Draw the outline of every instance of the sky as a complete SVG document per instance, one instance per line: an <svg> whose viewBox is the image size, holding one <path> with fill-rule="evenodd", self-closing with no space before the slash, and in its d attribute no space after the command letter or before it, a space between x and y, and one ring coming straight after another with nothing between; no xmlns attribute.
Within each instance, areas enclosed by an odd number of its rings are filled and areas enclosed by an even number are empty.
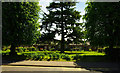
<svg viewBox="0 0 120 73"><path fill-rule="evenodd" d="M86 6L85 1L82 0L82 1L76 4L76 10L81 12L80 15L84 15L85 14L85 10L84 10L87 5ZM48 12L46 8L47 5L48 7L51 1L52 3L52 0L40 0L39 3L40 7L41 5L41 10L45 12L45 13L49 13ZM59 36L56 34L55 40L56 39L60 40L61 38L61 36ZM83 21L82 18L81 16L80 23L84 22ZM42 18L42 15L39 16ZM42 24L41 22L40 24ZM42 31L41 32L42 34Z"/></svg>

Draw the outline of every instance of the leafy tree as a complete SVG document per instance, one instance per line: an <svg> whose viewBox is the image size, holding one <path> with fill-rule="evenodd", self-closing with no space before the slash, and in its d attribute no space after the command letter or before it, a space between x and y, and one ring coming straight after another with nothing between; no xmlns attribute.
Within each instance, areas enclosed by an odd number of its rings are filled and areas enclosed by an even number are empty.
<svg viewBox="0 0 120 73"><path fill-rule="evenodd" d="M39 7L38 2L3 2L2 5L2 26L3 24L2 29L2 44L5 45L11 45L11 53L9 54L16 54L15 49L16 46L23 45L30 45L34 43L35 43L36 39L39 38L40 34L40 32L38 30L39 23L38 22L39 16L40 6Z"/></svg>
<svg viewBox="0 0 120 73"><path fill-rule="evenodd" d="M119 34L120 30L119 31L120 27L120 24L119 26L120 20L119 18L120 14L120 2L99 2L101 3L97 2L90 2L86 3L89 5L86 8L86 13L84 17L86 21L86 29L88 33L87 34L89 42L90 40L91 45L98 46L109 46L110 49L114 48L112 47L116 47L120 46L120 41L119 43L120 37L120 32Z"/></svg>
<svg viewBox="0 0 120 73"><path fill-rule="evenodd" d="M51 5L50 6L46 7L49 12L49 14L44 13L42 21L43 21L41 26L42 30L46 30L44 31L53 35L57 35L55 34L61 35L61 51L63 54L64 50L65 39L66 37L67 41L71 42L75 41L77 44L78 42L76 42L82 40L81 39L81 34L82 36L80 25L81 27L82 23L77 23L77 21L79 21L81 16L80 13L81 12L76 11L75 8L76 2L53 2L49 4ZM51 37L50 35L47 37Z"/></svg>

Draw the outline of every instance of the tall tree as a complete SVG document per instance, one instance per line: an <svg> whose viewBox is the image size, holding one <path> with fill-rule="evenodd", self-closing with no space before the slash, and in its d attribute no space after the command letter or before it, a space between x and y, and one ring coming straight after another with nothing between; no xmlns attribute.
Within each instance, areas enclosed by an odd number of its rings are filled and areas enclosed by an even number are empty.
<svg viewBox="0 0 120 73"><path fill-rule="evenodd" d="M77 23L77 21L79 21L81 16L80 13L81 12L76 11L75 8L76 2L53 2L49 4L51 5L47 7L46 7L49 12L49 14L44 13L43 17L42 21L43 20L41 27L48 33L54 34L54 35L56 34L61 35L61 53L65 52L64 51L65 45L64 46L65 42L65 37L67 40L68 41L80 40L82 34L81 33L80 25L81 27L82 23Z"/></svg>
<svg viewBox="0 0 120 73"><path fill-rule="evenodd" d="M86 28L88 33L87 34L89 42L90 40L91 45L98 46L109 46L110 50L111 49L116 46L120 46L120 41L119 43L120 37L120 32L119 34L120 30L119 31L120 27L120 18L119 20L120 12L120 2L99 2L101 3L97 2L90 2L86 3L89 5L86 8L86 13L84 17L86 21Z"/></svg>
<svg viewBox="0 0 120 73"><path fill-rule="evenodd" d="M38 30L39 23L38 22L39 16L40 6L39 7L38 2L3 2L2 5L2 26L3 24L2 29L2 44L5 45L11 45L11 53L9 54L16 54L15 49L16 46L23 45L30 45L34 43L35 43L36 39L39 38L40 34L40 32Z"/></svg>

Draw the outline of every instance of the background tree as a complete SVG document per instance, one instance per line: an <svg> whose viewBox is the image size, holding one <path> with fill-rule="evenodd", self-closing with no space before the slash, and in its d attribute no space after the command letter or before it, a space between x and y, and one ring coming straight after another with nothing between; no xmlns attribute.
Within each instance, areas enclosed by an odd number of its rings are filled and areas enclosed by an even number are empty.
<svg viewBox="0 0 120 73"><path fill-rule="evenodd" d="M82 33L81 35L81 31L80 26L82 25L81 23L77 23L77 21L79 21L81 16L80 13L81 12L76 11L75 8L76 3L74 2L53 2L49 4L51 5L47 7L46 7L49 12L49 14L44 13L42 21L43 21L41 26L43 29L44 30L48 33L50 33L56 35L56 34L61 35L61 51L63 54L64 50L65 39L66 37L67 41L76 41L80 40Z"/></svg>
<svg viewBox="0 0 120 73"><path fill-rule="evenodd" d="M39 39L40 33L38 30L39 23L38 22L39 16L40 6L39 7L38 2L3 2L2 5L2 42L3 46L6 45L11 45L11 53L9 54L16 54L15 49L16 46L23 45L32 45L34 42L35 44L35 42L38 37Z"/></svg>
<svg viewBox="0 0 120 73"><path fill-rule="evenodd" d="M120 18L119 20L120 12L120 2L99 2L101 3L97 2L90 2L86 3L89 5L86 8L86 13L84 17L86 21L85 25L86 27L88 39L89 40L91 45L98 46L109 46L110 49L109 50L113 48L114 47L119 47L120 45L120 32L119 34L120 30ZM111 50L110 52L112 52Z"/></svg>

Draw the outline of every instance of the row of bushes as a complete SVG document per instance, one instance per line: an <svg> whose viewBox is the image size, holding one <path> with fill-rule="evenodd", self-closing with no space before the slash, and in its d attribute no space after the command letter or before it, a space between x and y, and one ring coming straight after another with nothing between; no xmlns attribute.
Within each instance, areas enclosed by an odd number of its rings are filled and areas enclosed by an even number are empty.
<svg viewBox="0 0 120 73"><path fill-rule="evenodd" d="M79 60L84 59L89 56L103 56L101 55L94 55L90 54L92 55L84 54L80 54L72 55L72 56L67 54L61 53L63 54L57 53L51 53L43 52L39 52L37 53L23 53L23 55L25 55L27 60L41 60L39 61L44 60L48 60L46 61L55 60L64 60L68 61Z"/></svg>
<svg viewBox="0 0 120 73"><path fill-rule="evenodd" d="M93 56L97 56L95 57L99 56L103 56L106 54L102 53L95 52L83 51L65 51L65 53L58 53L61 51L33 51L29 52L18 52L18 55L23 55L25 59L30 60L41 60L39 61L44 60L48 61L52 60L52 61L56 60L60 61L61 60L68 61L81 60L85 60L86 59L87 61L89 56L90 60L89 58L90 61L91 59L94 60L95 60ZM2 52L3 56L5 56L9 55L10 50L8 51L4 51ZM100 60L99 58L98 60Z"/></svg>
<svg viewBox="0 0 120 73"><path fill-rule="evenodd" d="M26 57L26 59L33 60L49 60L47 61L52 60L58 60L63 59L69 61L71 60L71 57L70 56L66 54L54 53L24 53L24 54Z"/></svg>

